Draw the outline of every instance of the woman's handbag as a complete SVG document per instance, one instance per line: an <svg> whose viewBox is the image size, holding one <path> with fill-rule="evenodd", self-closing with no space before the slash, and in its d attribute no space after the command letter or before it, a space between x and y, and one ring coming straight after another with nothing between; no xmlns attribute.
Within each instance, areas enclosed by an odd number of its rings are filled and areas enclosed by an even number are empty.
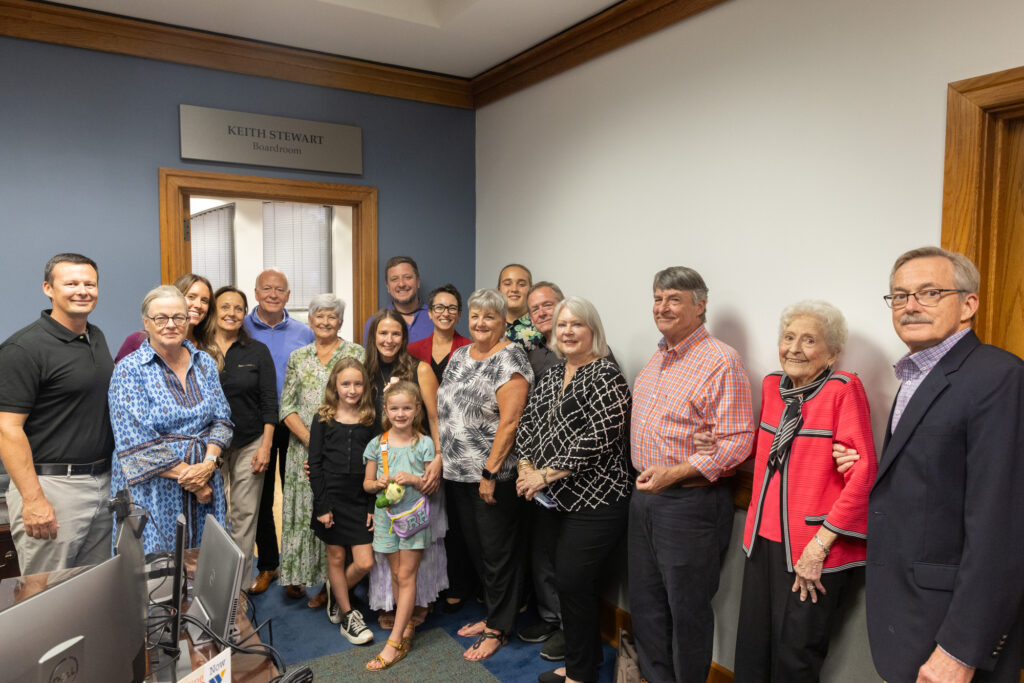
<svg viewBox="0 0 1024 683"><path fill-rule="evenodd" d="M635 644L632 638L624 629L620 629L618 641L618 654L615 665L613 683L639 683L641 679L639 670L637 654Z"/></svg>
<svg viewBox="0 0 1024 683"><path fill-rule="evenodd" d="M407 488L404 496L397 503L387 506L385 512L391 523L391 530L401 538L408 538L429 527L429 503L428 498L420 494L417 498L409 494L411 489ZM388 431L381 436L380 444L383 472L385 477L389 477L388 454Z"/></svg>

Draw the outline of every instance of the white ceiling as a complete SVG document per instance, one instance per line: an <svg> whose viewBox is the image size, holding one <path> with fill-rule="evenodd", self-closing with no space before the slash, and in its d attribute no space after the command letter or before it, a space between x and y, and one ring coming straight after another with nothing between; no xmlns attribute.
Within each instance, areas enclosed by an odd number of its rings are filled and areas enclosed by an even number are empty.
<svg viewBox="0 0 1024 683"><path fill-rule="evenodd" d="M62 0L63 4L115 14L375 62L469 78L473 77L615 4L619 0Z"/></svg>

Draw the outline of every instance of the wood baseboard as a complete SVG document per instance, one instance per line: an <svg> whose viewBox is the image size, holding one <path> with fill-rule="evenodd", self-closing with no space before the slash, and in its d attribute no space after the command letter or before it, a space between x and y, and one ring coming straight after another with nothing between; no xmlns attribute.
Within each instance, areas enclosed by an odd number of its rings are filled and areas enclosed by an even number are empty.
<svg viewBox="0 0 1024 683"><path fill-rule="evenodd" d="M630 613L602 598L599 608L599 620L601 628L601 635L603 639L614 647L618 647L618 641L620 630L624 630L632 636L632 622ZM733 672L713 661L706 683L733 683L734 677Z"/></svg>

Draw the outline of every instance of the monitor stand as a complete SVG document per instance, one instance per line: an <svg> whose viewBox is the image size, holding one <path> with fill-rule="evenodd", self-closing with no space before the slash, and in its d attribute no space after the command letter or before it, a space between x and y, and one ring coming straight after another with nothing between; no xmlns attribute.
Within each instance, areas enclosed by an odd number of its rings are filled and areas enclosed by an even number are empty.
<svg viewBox="0 0 1024 683"><path fill-rule="evenodd" d="M150 669L153 673L147 679L147 683L175 683L192 672L191 660L188 641L183 638L179 643L179 651L177 657L167 653L163 648L156 648L151 656Z"/></svg>

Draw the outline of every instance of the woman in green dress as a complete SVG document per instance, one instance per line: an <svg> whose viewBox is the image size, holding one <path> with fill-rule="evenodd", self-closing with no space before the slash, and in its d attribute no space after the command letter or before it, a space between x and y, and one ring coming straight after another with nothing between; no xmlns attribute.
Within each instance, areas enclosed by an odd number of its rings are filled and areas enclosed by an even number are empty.
<svg viewBox="0 0 1024 683"><path fill-rule="evenodd" d="M286 594L294 599L305 596L305 587L325 583L327 575L325 547L309 527L312 510L312 491L304 468L308 457L309 431L311 423L323 399L327 381L333 367L338 360L347 356L364 360L364 349L360 345L343 340L338 335L343 319L345 303L332 294L322 294L313 298L309 308L309 324L315 335L314 343L297 349L289 357L281 396L280 417L291 432L287 454L285 475L282 485L282 546L279 583L286 586ZM310 608L319 608L326 600L326 587L309 601Z"/></svg>

